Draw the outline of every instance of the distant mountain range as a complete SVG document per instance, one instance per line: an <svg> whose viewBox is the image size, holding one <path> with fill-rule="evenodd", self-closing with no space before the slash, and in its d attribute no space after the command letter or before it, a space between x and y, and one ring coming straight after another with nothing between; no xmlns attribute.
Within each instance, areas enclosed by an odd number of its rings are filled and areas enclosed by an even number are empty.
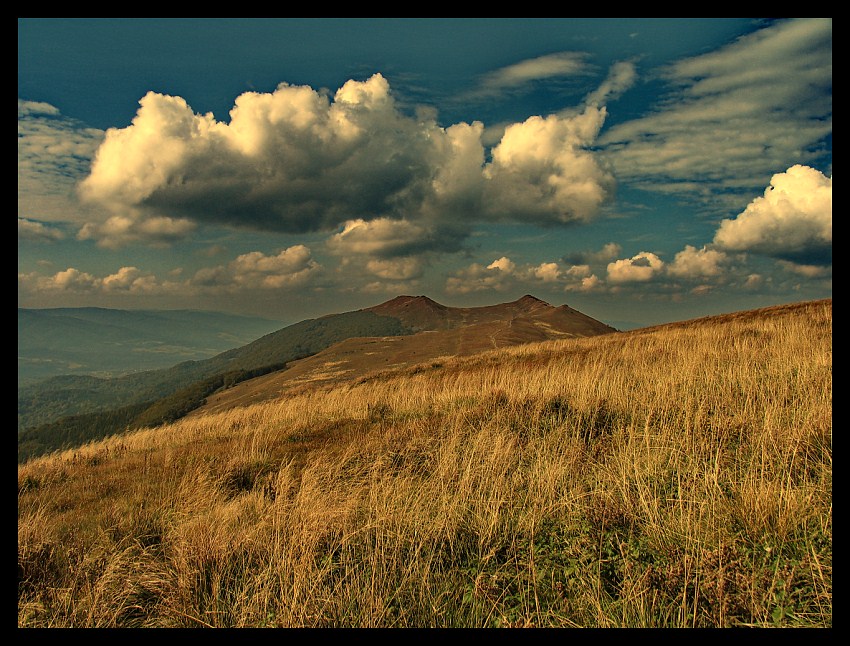
<svg viewBox="0 0 850 646"><path fill-rule="evenodd" d="M155 425L171 421L203 406L229 407L275 396L282 383L307 383L338 378L349 378L377 370L408 365L442 356L466 355L488 349L556 338L596 336L617 330L564 305L556 307L529 295L515 301L486 307L454 308L442 305L425 296L400 296L374 307L306 320L265 335L249 343L205 359L184 361L163 369L143 371L112 378L65 375L18 387L19 454L31 455L134 427ZM88 346L93 354L96 346Z"/></svg>
<svg viewBox="0 0 850 646"><path fill-rule="evenodd" d="M32 383L37 380L67 374L113 377L133 372L170 367L181 361L206 359L229 349L241 346L265 334L281 328L282 322L263 318L242 316L218 312L183 310L128 310L89 307L85 308L18 309L18 386Z"/></svg>

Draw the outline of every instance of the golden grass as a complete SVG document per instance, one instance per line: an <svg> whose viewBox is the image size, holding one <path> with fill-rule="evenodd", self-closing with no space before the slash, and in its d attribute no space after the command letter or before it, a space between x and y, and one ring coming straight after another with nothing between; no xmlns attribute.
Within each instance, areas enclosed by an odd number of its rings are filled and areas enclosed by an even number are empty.
<svg viewBox="0 0 850 646"><path fill-rule="evenodd" d="M831 300L599 337L531 344L380 373L335 386L304 388L277 400L115 437L18 465L18 626L295 627L424 627L544 626L577 627L832 626L832 397Z"/></svg>

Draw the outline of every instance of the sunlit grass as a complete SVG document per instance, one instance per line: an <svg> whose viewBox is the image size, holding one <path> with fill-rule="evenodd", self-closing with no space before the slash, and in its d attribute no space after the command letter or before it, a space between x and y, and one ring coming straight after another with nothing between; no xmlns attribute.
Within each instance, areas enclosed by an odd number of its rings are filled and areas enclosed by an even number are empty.
<svg viewBox="0 0 850 646"><path fill-rule="evenodd" d="M375 375L335 387L307 389L280 400L140 431L27 462L18 468L18 626L283 626L436 627L535 626L580 627L832 626L832 462L831 305L830 301L772 310L764 315L731 317L628 333L527 345Z"/></svg>

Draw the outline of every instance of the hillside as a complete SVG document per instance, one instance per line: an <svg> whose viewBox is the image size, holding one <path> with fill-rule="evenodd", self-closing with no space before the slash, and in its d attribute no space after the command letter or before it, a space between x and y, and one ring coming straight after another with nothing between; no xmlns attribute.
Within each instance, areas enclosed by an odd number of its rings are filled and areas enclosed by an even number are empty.
<svg viewBox="0 0 850 646"><path fill-rule="evenodd" d="M179 310L128 310L88 307L82 308L18 309L18 386L26 385L42 379L68 374L104 377L115 377L126 373L170 367L182 361L207 359L227 350L242 346L283 326L279 321L207 311Z"/></svg>
<svg viewBox="0 0 850 646"><path fill-rule="evenodd" d="M183 419L162 427L140 430L26 462L18 466L18 627L267 627L832 628L833 619L832 299L703 318L628 332L527 343L384 370L352 379L307 383L274 400Z"/></svg>
<svg viewBox="0 0 850 646"><path fill-rule="evenodd" d="M464 355L490 348L568 336L588 336L616 331L609 327L566 306L554 307L529 295L514 302L475 308L449 308L423 296L401 296L374 307L303 321L206 360L182 363L164 370L142 372L115 379L103 379L62 376L19 389L19 459L123 429L172 421L210 401L212 406L242 405L229 403L275 396L281 380L311 380L362 373L394 365L404 365L443 355ZM267 373L276 375L265 382L254 380L247 389L232 387L245 380ZM318 357L295 365L295 361L328 350ZM212 395L223 390L225 401ZM293 366L293 372L281 371Z"/></svg>
<svg viewBox="0 0 850 646"><path fill-rule="evenodd" d="M392 337L350 338L309 357L291 363L285 369L244 382L232 388L210 396L195 414L217 411L279 397L283 391L308 385L352 379L382 370L392 369L450 357L471 355L487 350L555 339L586 337L612 333L617 331L565 305L556 307L527 294L516 301L489 306L469 308L453 308L442 305L424 296L401 296L366 310L378 314L398 319L416 334Z"/></svg>

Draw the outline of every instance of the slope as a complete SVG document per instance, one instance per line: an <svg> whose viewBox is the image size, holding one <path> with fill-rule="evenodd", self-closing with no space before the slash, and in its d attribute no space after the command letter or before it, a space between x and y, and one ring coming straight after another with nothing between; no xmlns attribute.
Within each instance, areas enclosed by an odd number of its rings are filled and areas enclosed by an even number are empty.
<svg viewBox="0 0 850 646"><path fill-rule="evenodd" d="M516 301L489 306L468 308L453 308L442 305L424 296L401 296L366 310L399 319L408 328L419 331L412 335L389 337L350 338L307 358L294 362L283 370L249 380L207 398L206 404L195 411L197 415L276 398L286 391L310 384L324 383L359 377L381 370L403 367L451 356L466 356L487 350L534 342L573 337L586 337L612 333L616 330L565 305L555 307L528 294Z"/></svg>

